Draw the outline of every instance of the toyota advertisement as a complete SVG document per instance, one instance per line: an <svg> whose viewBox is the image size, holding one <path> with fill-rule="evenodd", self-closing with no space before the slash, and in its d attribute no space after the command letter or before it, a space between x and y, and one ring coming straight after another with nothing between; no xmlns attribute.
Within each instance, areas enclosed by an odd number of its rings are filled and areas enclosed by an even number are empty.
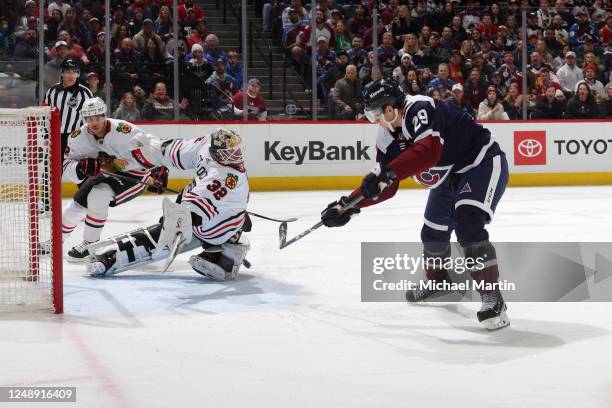
<svg viewBox="0 0 612 408"><path fill-rule="evenodd" d="M612 136L609 131L609 123L603 122L539 123L503 123L485 124L494 133L497 140L508 155L511 173L571 173L608 172L612 171Z"/></svg>

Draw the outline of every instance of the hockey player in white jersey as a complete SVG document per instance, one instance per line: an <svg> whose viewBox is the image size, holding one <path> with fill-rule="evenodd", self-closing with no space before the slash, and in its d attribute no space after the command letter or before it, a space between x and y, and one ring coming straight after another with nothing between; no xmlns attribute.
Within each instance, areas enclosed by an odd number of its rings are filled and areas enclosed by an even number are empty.
<svg viewBox="0 0 612 408"><path fill-rule="evenodd" d="M152 177L152 169L138 162L131 154L132 139L144 132L129 122L106 118L107 107L101 99L96 97L85 100L81 112L85 124L70 134L65 154L62 179L66 181L71 181L79 185L78 190L62 216L63 242L70 235L80 222L84 220L84 230L82 243L72 248L68 253L68 262L82 262L87 260L88 253L87 246L99 240L110 208L122 204L141 194L146 187L135 180L146 182L153 177L157 183L163 184L167 179L167 169L155 169ZM102 169L109 173L116 173L134 178L135 182L103 174Z"/></svg>
<svg viewBox="0 0 612 408"><path fill-rule="evenodd" d="M135 139L132 154L145 165L152 166L162 165L183 170L194 169L194 178L177 199L177 204L165 203L163 222L114 237L91 246L88 271L91 275L101 277L111 275L146 264L163 260L173 256L177 242L172 242L177 232L181 232L182 239L176 253L185 252L201 246L204 252L190 258L190 264L195 271L216 280L235 279L249 249L248 239L241 232L250 230L250 221L246 212L249 190L248 180L241 149L242 141L238 134L230 130L220 128L208 136L187 140L172 140L162 141L149 135L141 135Z"/></svg>

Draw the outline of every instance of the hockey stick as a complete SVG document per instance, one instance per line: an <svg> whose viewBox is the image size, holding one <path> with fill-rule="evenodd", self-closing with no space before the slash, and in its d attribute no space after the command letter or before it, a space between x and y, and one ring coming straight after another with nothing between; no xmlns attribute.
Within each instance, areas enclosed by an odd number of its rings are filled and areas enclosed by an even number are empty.
<svg viewBox="0 0 612 408"><path fill-rule="evenodd" d="M297 218L293 217L286 219L277 219L269 217L254 213L249 211L248 214L259 218L275 222L284 223L297 221Z"/></svg>
<svg viewBox="0 0 612 408"><path fill-rule="evenodd" d="M308 229L287 241L287 224L282 222L279 228L280 250L295 242L319 228L324 225L322 221L320 221ZM354 198L350 201L343 207L339 211L340 215L350 208L352 208L365 198L361 195Z"/></svg>
<svg viewBox="0 0 612 408"><path fill-rule="evenodd" d="M149 187L155 187L155 185L137 179L133 177L122 175L104 170L101 170L101 173L111 177L118 178L116 179L132 182ZM166 187L162 191L167 191L176 194L181 194L181 191L174 190Z"/></svg>
<svg viewBox="0 0 612 408"><path fill-rule="evenodd" d="M118 174L104 170L101 170L102 173L108 176L116 178L121 180L133 182L149 187L154 185L135 178ZM247 211L249 215L259 218L275 222L283 223L284 222L293 222L298 220L294 217L286 219L277 219L261 215L253 212ZM181 194L182 192L165 187L162 191L167 191L171 193L177 194Z"/></svg>

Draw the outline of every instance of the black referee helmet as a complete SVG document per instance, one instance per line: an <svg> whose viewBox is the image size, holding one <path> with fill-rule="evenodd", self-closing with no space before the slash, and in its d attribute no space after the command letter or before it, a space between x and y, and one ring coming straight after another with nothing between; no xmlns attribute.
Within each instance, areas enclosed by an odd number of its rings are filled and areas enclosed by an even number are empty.
<svg viewBox="0 0 612 408"><path fill-rule="evenodd" d="M60 71L63 72L67 70L71 70L75 71L80 72L80 67L78 63L75 59L71 58L65 58L60 65Z"/></svg>

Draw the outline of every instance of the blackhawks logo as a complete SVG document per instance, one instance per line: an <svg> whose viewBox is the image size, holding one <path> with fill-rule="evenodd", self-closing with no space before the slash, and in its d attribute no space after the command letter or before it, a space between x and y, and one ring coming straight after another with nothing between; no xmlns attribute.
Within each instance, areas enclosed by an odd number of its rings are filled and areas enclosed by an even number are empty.
<svg viewBox="0 0 612 408"><path fill-rule="evenodd" d="M229 189L233 189L237 186L238 180L238 176L237 176L233 174L229 173L226 178L225 182L225 186L229 188Z"/></svg>
<svg viewBox="0 0 612 408"><path fill-rule="evenodd" d="M126 123L123 122L119 123L116 129L118 132L127 134L131 132L132 128Z"/></svg>
<svg viewBox="0 0 612 408"><path fill-rule="evenodd" d="M76 138L81 132L81 130L79 129L77 129L75 130L70 133L70 137L72 138Z"/></svg>

